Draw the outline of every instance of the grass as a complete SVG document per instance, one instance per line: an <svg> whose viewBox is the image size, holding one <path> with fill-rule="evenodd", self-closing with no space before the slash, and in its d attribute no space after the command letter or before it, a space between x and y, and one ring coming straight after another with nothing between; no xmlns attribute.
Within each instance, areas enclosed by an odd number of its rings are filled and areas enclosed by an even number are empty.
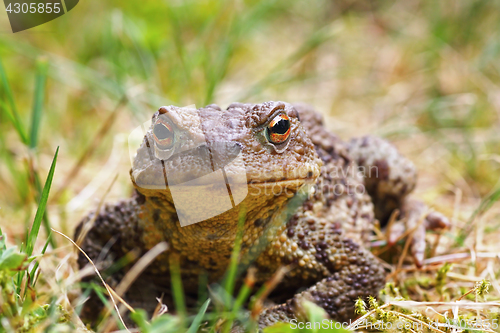
<svg viewBox="0 0 500 333"><path fill-rule="evenodd" d="M58 149L57 149L46 181L42 192L41 197L33 223L28 235L25 247L20 249L16 246L5 247L6 238L0 229L0 281L1 291L0 295L2 300L0 304L2 311L2 317L1 328L7 332L27 332L31 331L31 327L36 327L39 322L48 321L54 318L53 314L59 311L58 305L53 302L44 305L44 297L40 297L35 290L37 280L36 275L40 256L38 255L33 256L33 249L39 233L45 211L49 193L53 178L57 159ZM64 316L61 312L58 320L51 322L65 321ZM41 254L42 256L45 252L49 242L47 240ZM33 269L29 268L30 263L34 263Z"/></svg>
<svg viewBox="0 0 500 333"><path fill-rule="evenodd" d="M78 274L72 262L72 247L65 239L51 235L51 227L69 236L82 216L97 205L93 198L103 198L110 182L102 167L107 164L119 175L106 200L110 202L128 196L131 188L127 173L130 166L127 148L119 140L150 117L160 105L202 105L215 102L225 106L234 100L245 101L283 100L309 102L323 112L328 127L344 138L370 133L387 137L418 166L420 177L416 195L453 219L453 228L441 235L429 234L426 269L417 271L406 257L398 271L398 260L388 263L393 271L384 297L359 308L374 321L439 320L448 311L457 318L494 320L499 310L484 308L452 312L454 302L462 297L474 303L495 304L500 300L499 268L497 258L500 229L499 181L500 177L499 133L500 117L500 4L496 1L437 1L423 0L366 2L362 0L266 1L258 0L232 1L196 0L164 3L111 1L101 2L81 2L68 15L24 33L0 35L0 266L0 331L48 332L83 329L78 317L80 295L76 282ZM255 291L250 270L241 289L234 291L235 266L230 266L226 282L199 300L199 310L179 315L167 314L150 321L139 310L134 316L143 332L175 331L180 325L191 332L203 330L227 332L233 322L248 318L244 308L252 294L265 295L265 290ZM183 309L182 281L174 274L177 308ZM489 280L489 293L480 292L478 281ZM424 312L427 302L431 302L439 315ZM322 316L321 311L311 307L310 316ZM395 247L402 253L403 243ZM109 161L109 155L121 157ZM237 251L231 261L237 263Z"/></svg>

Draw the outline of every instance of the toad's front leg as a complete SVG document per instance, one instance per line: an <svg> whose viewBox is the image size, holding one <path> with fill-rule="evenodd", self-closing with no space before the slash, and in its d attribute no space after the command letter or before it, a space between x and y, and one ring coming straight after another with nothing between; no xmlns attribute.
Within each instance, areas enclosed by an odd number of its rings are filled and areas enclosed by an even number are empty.
<svg viewBox="0 0 500 333"><path fill-rule="evenodd" d="M375 209L375 216L384 226L388 221L391 215L397 208L400 212L400 220L391 227L388 242L393 243L408 230L413 232L411 252L417 265L421 266L424 259L426 230L437 230L449 227L450 221L441 213L430 211L427 206L418 200L412 199L409 195L416 186L417 174L414 164L399 153L395 146L378 137L367 136L351 140L349 144L350 157L354 158L365 177L365 186L372 199Z"/></svg>
<svg viewBox="0 0 500 333"><path fill-rule="evenodd" d="M326 246L322 243L318 248L302 249L306 256L319 258L316 265L313 269L328 275L303 291L299 292L283 303L266 309L261 315L259 321L259 327L269 326L277 322L290 322L294 319L299 321L306 320L306 313L304 309L303 302L307 300L312 302L324 309L332 319L341 322L346 322L356 317L354 310L355 303L358 298L366 299L367 296L376 296L384 286L386 274L382 266L378 261L369 251L345 237L340 233L330 237L324 244L331 244ZM302 277L309 275L312 269L302 264L292 265L292 276L288 276L283 283L292 285ZM314 239L305 239L312 243Z"/></svg>

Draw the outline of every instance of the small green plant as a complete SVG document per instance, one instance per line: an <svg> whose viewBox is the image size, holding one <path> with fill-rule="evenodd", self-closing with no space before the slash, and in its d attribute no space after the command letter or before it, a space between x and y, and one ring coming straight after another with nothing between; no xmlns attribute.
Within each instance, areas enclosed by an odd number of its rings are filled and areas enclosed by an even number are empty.
<svg viewBox="0 0 500 333"><path fill-rule="evenodd" d="M446 284L446 277L452 266L452 264L450 263L445 263L438 271L436 275L436 281L435 283L436 289L439 295L443 296L444 294L444 288Z"/></svg>
<svg viewBox="0 0 500 333"><path fill-rule="evenodd" d="M36 332L38 327L43 327L47 331L51 331L51 327L55 328L59 324L64 324L68 322L69 316L60 305L56 304L54 296L40 297L36 291L36 277L39 255L33 255L34 248L42 222L54 174L58 151L57 149L46 181L41 194L35 218L30 231L27 236L26 244L20 247L16 246L7 247L6 236L0 231L0 328L7 332ZM42 251L43 256L48 245L48 240Z"/></svg>
<svg viewBox="0 0 500 333"><path fill-rule="evenodd" d="M54 304L44 304L30 284L28 279L22 279L23 285L18 285L14 276L19 275L28 276L28 265L36 258L30 257L25 253L21 252L17 246L13 246L7 247L5 243L6 236L2 234L0 229L0 331L7 332L16 332L20 333L29 332L36 332L39 326L55 326L59 324L64 324L68 322L69 316L61 307ZM24 293L20 294L16 291L23 287Z"/></svg>

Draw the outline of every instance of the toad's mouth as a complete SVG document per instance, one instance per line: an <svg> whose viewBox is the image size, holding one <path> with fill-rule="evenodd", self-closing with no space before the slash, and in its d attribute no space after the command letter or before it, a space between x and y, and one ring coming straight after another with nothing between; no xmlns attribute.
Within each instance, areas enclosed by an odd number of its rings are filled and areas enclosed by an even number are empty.
<svg viewBox="0 0 500 333"><path fill-rule="evenodd" d="M278 186L287 187L299 187L305 184L312 184L316 181L316 177L310 177L306 178L299 178L280 180L258 181L250 181L240 185L247 185L249 188L254 187L274 187ZM136 187L141 188L152 190L164 191L170 188L179 188L192 189L197 186L202 187L210 187L215 185L213 184L195 184L197 185L183 183L170 185L166 184L137 184L134 179L132 179L133 183Z"/></svg>
<svg viewBox="0 0 500 333"><path fill-rule="evenodd" d="M309 183L315 181L320 173L320 167L309 163L292 169L278 168L257 170L255 169L249 170L245 168L245 165L242 160L239 164L233 164L217 170L206 167L196 167L199 165L191 165L193 168L167 168L163 163L153 163L141 169L135 170L131 169L131 177L134 184L137 188L142 188L154 190L164 190L170 187L181 188L186 188L200 187L204 188L225 186L250 187L289 186L297 186L303 183Z"/></svg>
<svg viewBox="0 0 500 333"><path fill-rule="evenodd" d="M316 170L310 169L309 170L305 175L301 176L297 176L297 175L289 177L284 177L280 179L272 178L262 180L262 179L255 180L255 179L248 180L247 184L249 185L254 184L276 184L285 183L291 181L291 182L300 181L311 182L316 180L319 175L320 174L314 171Z"/></svg>
<svg viewBox="0 0 500 333"><path fill-rule="evenodd" d="M316 177L309 177L305 178L299 178L285 179L279 180L257 181L250 181L246 184L249 186L256 186L269 187L279 185L293 185L298 183L303 184L310 183L314 183L316 179Z"/></svg>

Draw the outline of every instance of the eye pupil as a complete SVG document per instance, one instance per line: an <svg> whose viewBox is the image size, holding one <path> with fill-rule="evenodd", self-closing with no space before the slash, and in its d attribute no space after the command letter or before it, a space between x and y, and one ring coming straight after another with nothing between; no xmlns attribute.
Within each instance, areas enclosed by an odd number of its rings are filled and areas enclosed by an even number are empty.
<svg viewBox="0 0 500 333"><path fill-rule="evenodd" d="M272 126L271 130L273 133L280 134L282 135L286 133L290 127L290 123L288 119L283 119L282 117L279 121Z"/></svg>
<svg viewBox="0 0 500 333"><path fill-rule="evenodd" d="M270 142L274 144L280 144L286 142L290 134L290 120L286 114L280 114L273 119L269 124L267 130L267 137Z"/></svg>
<svg viewBox="0 0 500 333"><path fill-rule="evenodd" d="M158 140L164 140L172 137L173 135L173 133L163 124L156 124L153 131Z"/></svg>
<svg viewBox="0 0 500 333"><path fill-rule="evenodd" d="M164 150L169 149L173 146L174 142L174 138L175 132L171 129L170 125L163 122L159 122L154 125L153 130L154 139L157 147Z"/></svg>

